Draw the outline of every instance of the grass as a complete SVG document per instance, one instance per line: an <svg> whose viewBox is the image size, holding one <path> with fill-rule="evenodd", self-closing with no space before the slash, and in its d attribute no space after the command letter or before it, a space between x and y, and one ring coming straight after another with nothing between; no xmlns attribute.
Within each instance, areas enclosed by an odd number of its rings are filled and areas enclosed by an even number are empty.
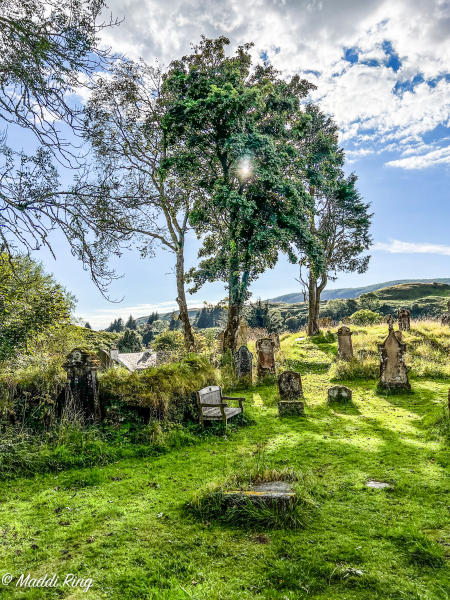
<svg viewBox="0 0 450 600"><path fill-rule="evenodd" d="M1 599L128 600L251 600L298 600L442 600L447 598L450 581L446 560L450 546L448 523L448 452L445 437L448 433L446 405L448 379L410 371L413 393L379 397L375 392L376 379L356 378L344 382L354 391L351 406L329 406L325 400L335 353L335 340L294 340L303 333L283 338L281 355L285 362L293 361L302 374L307 418L277 418L277 393L274 384L265 384L243 391L250 423L221 433L219 427L202 435L195 434L189 445L180 445L155 456L125 456L110 464L3 481L0 488L0 565L2 573L43 575L71 573L94 580L87 594L79 589L18 589L12 585L0 587ZM311 498L315 505L301 529L263 520L241 525L192 516L184 509L211 486L227 487L235 483L253 481L267 472L297 476L301 498ZM379 490L366 488L368 478L388 482L392 488ZM445 345L444 336L420 326L420 331L428 338ZM364 330L372 344L384 331L375 327Z"/></svg>

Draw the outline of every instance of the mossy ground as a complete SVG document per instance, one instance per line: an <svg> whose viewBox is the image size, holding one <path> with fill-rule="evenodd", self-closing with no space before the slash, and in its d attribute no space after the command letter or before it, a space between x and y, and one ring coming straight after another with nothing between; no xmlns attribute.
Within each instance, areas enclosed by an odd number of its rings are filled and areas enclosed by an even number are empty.
<svg viewBox="0 0 450 600"><path fill-rule="evenodd" d="M43 575L71 573L94 580L87 594L80 589L18 589L12 585L0 587L1 598L119 600L230 600L259 598L269 600L312 598L319 600L439 600L447 598L450 582L444 554L449 551L448 512L448 482L445 478L448 462L442 430L429 425L430 415L443 411L449 382L442 378L412 378L413 395L377 396L375 380L352 380L353 404L343 407L326 405L326 391L330 383L329 367L337 349L333 339L295 342L298 333L283 340L282 352L302 374L307 417L278 419L276 388L272 383L241 392L247 397L246 409L251 423L222 434L199 437L198 443L155 457L123 460L108 466L43 475L0 484L0 565L2 573ZM245 528L198 520L186 512L185 505L203 488L253 468L292 469L303 476L319 507L304 529ZM391 489L373 490L364 485L369 478L391 483Z"/></svg>

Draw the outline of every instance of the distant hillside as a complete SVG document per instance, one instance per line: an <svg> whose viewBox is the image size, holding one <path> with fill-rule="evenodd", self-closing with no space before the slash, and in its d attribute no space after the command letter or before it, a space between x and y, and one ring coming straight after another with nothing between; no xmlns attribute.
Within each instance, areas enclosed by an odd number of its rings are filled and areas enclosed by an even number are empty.
<svg viewBox="0 0 450 600"><path fill-rule="evenodd" d="M425 283L433 287L433 283L437 283L450 284L450 278L440 278L436 279L416 279L398 280L375 284L369 286L354 288L327 289L322 293L321 298L323 300L352 298L356 298L363 294L370 292L375 292L380 289L389 288L402 284ZM287 303L289 304L294 303L303 302L303 294L299 293L290 293L270 299L271 302ZM436 293L434 287L432 292L426 293L421 292L418 297L429 295L447 295Z"/></svg>
<svg viewBox="0 0 450 600"><path fill-rule="evenodd" d="M379 289L374 294L379 298L385 300L409 300L420 299L426 297L434 297L439 296L446 297L450 297L450 285L446 283L436 282L430 283L406 283Z"/></svg>

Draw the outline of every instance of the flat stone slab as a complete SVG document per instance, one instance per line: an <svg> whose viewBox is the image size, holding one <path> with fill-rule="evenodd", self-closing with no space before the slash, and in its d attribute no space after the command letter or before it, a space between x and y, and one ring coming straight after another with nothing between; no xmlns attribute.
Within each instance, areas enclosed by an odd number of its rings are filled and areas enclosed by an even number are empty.
<svg viewBox="0 0 450 600"><path fill-rule="evenodd" d="M274 503L280 503L288 501L296 496L291 485L287 482L281 481L272 481L252 486L246 490L232 490L224 493L225 497L232 501L244 497L255 503L267 502Z"/></svg>
<svg viewBox="0 0 450 600"><path fill-rule="evenodd" d="M366 486L370 488L377 489L391 488L392 486L389 484L385 482L381 482L374 480L368 480L366 484Z"/></svg>
<svg viewBox="0 0 450 600"><path fill-rule="evenodd" d="M301 341L305 339L305 337L299 337L295 338L295 340L296 342Z"/></svg>

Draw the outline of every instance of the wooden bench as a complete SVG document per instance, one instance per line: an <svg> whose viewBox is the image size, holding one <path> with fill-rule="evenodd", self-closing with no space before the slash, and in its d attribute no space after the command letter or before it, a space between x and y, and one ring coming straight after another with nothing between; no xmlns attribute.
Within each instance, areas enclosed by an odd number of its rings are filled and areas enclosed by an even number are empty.
<svg viewBox="0 0 450 600"><path fill-rule="evenodd" d="M222 395L222 388L219 386L210 386L204 388L197 392L197 399L199 410L200 422L203 426L205 421L222 420L225 425L227 424L227 420L239 414L243 414L243 409L242 402L246 399L242 397L230 397ZM239 404L239 407L229 407L227 403L223 400L237 400Z"/></svg>

